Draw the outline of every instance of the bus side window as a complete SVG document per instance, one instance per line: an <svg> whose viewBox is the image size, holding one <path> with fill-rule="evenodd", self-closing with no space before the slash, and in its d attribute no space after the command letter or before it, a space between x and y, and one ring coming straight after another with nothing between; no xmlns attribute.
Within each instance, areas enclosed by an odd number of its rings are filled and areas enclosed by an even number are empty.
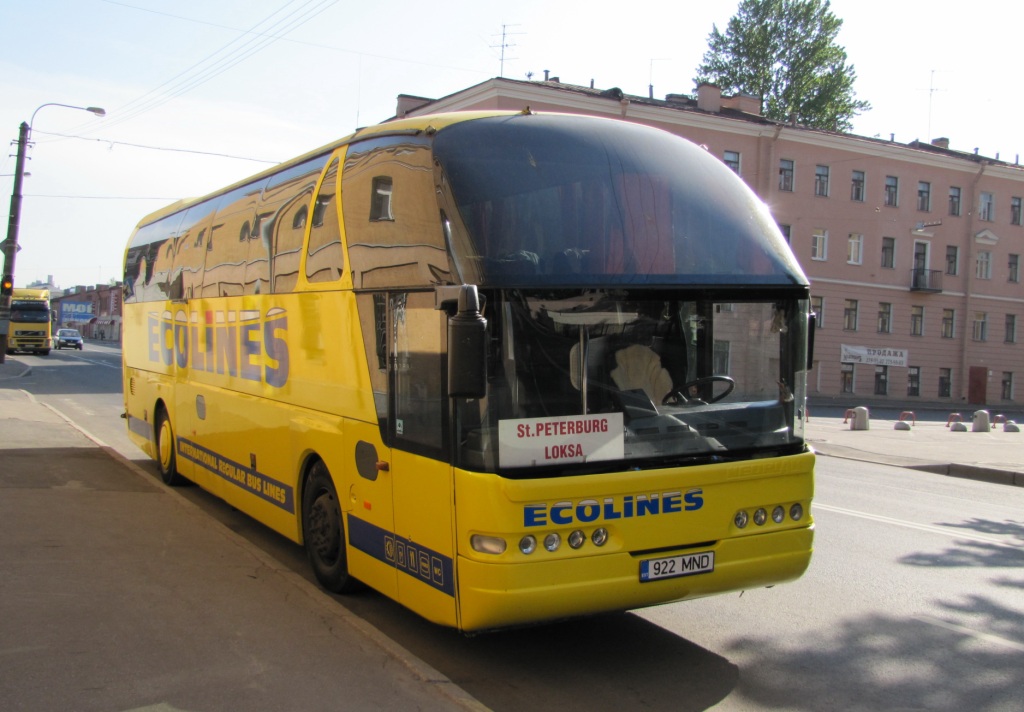
<svg viewBox="0 0 1024 712"><path fill-rule="evenodd" d="M370 382L376 414L381 430L381 439L390 446L391 438L388 429L388 395L387 350L388 346L387 335L387 315L388 295L382 291L374 293L360 293L357 297L357 306L362 334L362 341L365 347Z"/></svg>
<svg viewBox="0 0 1024 712"><path fill-rule="evenodd" d="M445 431L447 404L443 374L444 353L446 341L446 313L435 308L433 291L395 294L391 295L390 312L391 324L390 335L393 340L391 360L394 410L392 420L394 447L423 455L445 459Z"/></svg>
<svg viewBox="0 0 1024 712"><path fill-rule="evenodd" d="M325 176L315 199L309 240L306 257L306 277L311 282L329 282L340 279L343 266L343 256L341 242L337 192L338 170L339 162L336 158L331 164Z"/></svg>

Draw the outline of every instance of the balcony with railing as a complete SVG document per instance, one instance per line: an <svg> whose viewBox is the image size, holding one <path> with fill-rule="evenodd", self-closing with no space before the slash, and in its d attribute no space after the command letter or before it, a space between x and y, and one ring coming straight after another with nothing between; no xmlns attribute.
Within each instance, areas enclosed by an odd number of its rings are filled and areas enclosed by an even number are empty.
<svg viewBox="0 0 1024 712"><path fill-rule="evenodd" d="M940 270L933 270L921 268L916 268L911 270L911 277L910 290L922 292L942 292L942 278L943 272Z"/></svg>

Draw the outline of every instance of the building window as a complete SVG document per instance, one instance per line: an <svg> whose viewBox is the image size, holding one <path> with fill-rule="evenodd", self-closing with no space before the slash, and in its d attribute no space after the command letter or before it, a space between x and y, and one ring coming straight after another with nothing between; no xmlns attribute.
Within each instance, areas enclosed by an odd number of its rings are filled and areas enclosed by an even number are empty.
<svg viewBox="0 0 1024 712"><path fill-rule="evenodd" d="M950 397L951 395L952 376L951 375L952 369L948 368L940 368L939 371L938 394L939 397Z"/></svg>
<svg viewBox="0 0 1024 712"><path fill-rule="evenodd" d="M828 197L829 193L829 166L817 165L815 172L815 185L814 194L817 196Z"/></svg>
<svg viewBox="0 0 1024 712"><path fill-rule="evenodd" d="M726 340L719 340L715 339L713 346L713 373L726 375L730 373L729 367L730 363L730 342Z"/></svg>
<svg viewBox="0 0 1024 712"><path fill-rule="evenodd" d="M882 240L881 267L892 269L895 267L895 238L891 237L883 237Z"/></svg>
<svg viewBox="0 0 1024 712"><path fill-rule="evenodd" d="M887 395L888 377L888 366L880 365L875 366L875 382L874 395Z"/></svg>
<svg viewBox="0 0 1024 712"><path fill-rule="evenodd" d="M861 265L863 261L863 247L864 235L851 232L848 239L848 256L847 260L849 264Z"/></svg>
<svg viewBox="0 0 1024 712"><path fill-rule="evenodd" d="M878 319L878 333L891 333L892 321L892 303L879 302Z"/></svg>
<svg viewBox="0 0 1024 712"><path fill-rule="evenodd" d="M370 221L394 221L392 209L393 179L388 176L379 176L372 179L370 214Z"/></svg>
<svg viewBox="0 0 1024 712"><path fill-rule="evenodd" d="M994 220L994 214L995 210L994 201L994 196L992 193L982 192L980 196L979 219L983 221L990 221Z"/></svg>
<svg viewBox="0 0 1024 712"><path fill-rule="evenodd" d="M961 187L951 186L949 190L949 215L954 216L961 216Z"/></svg>
<svg viewBox="0 0 1024 712"><path fill-rule="evenodd" d="M955 309L944 309L943 312L941 333L941 337L950 339L954 338L955 332Z"/></svg>
<svg viewBox="0 0 1024 712"><path fill-rule="evenodd" d="M851 363L841 363L841 393L854 393L854 385L855 365Z"/></svg>
<svg viewBox="0 0 1024 712"><path fill-rule="evenodd" d="M987 340L987 313L981 312L975 312L972 324L972 340L974 341L983 342Z"/></svg>
<svg viewBox="0 0 1024 712"><path fill-rule="evenodd" d="M1003 400L1013 400L1013 372L1002 372L1002 392L1001 396Z"/></svg>
<svg viewBox="0 0 1024 712"><path fill-rule="evenodd" d="M862 202L865 200L865 173L862 171L855 170L852 172L851 193L851 201Z"/></svg>
<svg viewBox="0 0 1024 712"><path fill-rule="evenodd" d="M1022 197L1011 197L1011 217L1010 221L1012 225L1022 225Z"/></svg>
<svg viewBox="0 0 1024 712"><path fill-rule="evenodd" d="M858 300L846 299L844 303L844 330L851 331L857 331Z"/></svg>
<svg viewBox="0 0 1024 712"><path fill-rule="evenodd" d="M794 161L787 159L780 159L779 176L779 190L782 191L792 192L794 189Z"/></svg>
<svg viewBox="0 0 1024 712"><path fill-rule="evenodd" d="M735 151L729 151L725 151L723 160L726 165L737 174L740 174L740 153Z"/></svg>
<svg viewBox="0 0 1024 712"><path fill-rule="evenodd" d="M923 336L924 314L924 307L919 305L912 305L911 310L911 323L910 334L914 336Z"/></svg>
<svg viewBox="0 0 1024 712"><path fill-rule="evenodd" d="M791 243L791 226L787 224L777 224L787 244Z"/></svg>
<svg viewBox="0 0 1024 712"><path fill-rule="evenodd" d="M929 182L923 181L919 181L918 185L917 204L917 209L920 211L931 211L931 186Z"/></svg>
<svg viewBox="0 0 1024 712"><path fill-rule="evenodd" d="M885 206L896 207L898 206L898 177L892 176L886 176L885 185L884 202Z"/></svg>
<svg viewBox="0 0 1024 712"><path fill-rule="evenodd" d="M1015 283L1020 281L1019 262L1019 254L1009 254L1008 259L1008 281Z"/></svg>
<svg viewBox="0 0 1024 712"><path fill-rule="evenodd" d="M812 313L816 315L815 322L815 328L822 328L824 325L824 298L819 296L811 296L810 308Z"/></svg>
<svg viewBox="0 0 1024 712"><path fill-rule="evenodd" d="M908 366L907 396L920 396L920 383L921 369L917 366Z"/></svg>
<svg viewBox="0 0 1024 712"><path fill-rule="evenodd" d="M1006 314L1005 319L1004 342L1007 343L1016 343L1016 316L1013 314Z"/></svg>
<svg viewBox="0 0 1024 712"><path fill-rule="evenodd" d="M958 274L958 247L953 245L948 245L946 249L946 274L954 276Z"/></svg>
<svg viewBox="0 0 1024 712"><path fill-rule="evenodd" d="M976 277L979 279L987 280L991 279L991 252L982 250L978 252L976 264Z"/></svg>
<svg viewBox="0 0 1024 712"><path fill-rule="evenodd" d="M823 261L827 260L827 244L828 234L827 230L821 229L815 229L812 235L811 258L813 260Z"/></svg>

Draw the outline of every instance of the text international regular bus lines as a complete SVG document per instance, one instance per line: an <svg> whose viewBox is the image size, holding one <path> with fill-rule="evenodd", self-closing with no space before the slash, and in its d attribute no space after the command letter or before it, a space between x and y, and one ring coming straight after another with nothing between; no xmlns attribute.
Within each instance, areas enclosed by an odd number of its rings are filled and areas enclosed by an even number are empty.
<svg viewBox="0 0 1024 712"><path fill-rule="evenodd" d="M627 609L793 580L807 568L812 548L813 455L804 442L809 285L766 208L734 173L703 149L661 130L614 120L525 112L519 114L457 113L399 120L369 128L201 199L175 204L140 221L125 259L124 395L129 431L171 485L185 477L306 548L320 584L338 593L365 583L436 623L472 631Z"/></svg>

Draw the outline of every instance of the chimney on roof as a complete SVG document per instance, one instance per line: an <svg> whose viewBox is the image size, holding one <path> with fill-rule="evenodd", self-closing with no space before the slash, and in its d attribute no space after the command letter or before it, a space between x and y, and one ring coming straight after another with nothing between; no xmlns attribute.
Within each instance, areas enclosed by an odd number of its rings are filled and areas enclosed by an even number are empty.
<svg viewBox="0 0 1024 712"><path fill-rule="evenodd" d="M700 84L697 89L697 103L698 109L712 113L720 113L722 105L722 94L719 86L706 82Z"/></svg>
<svg viewBox="0 0 1024 712"><path fill-rule="evenodd" d="M943 149L949 149L950 140L946 137L940 137L932 140L931 143L934 146Z"/></svg>
<svg viewBox="0 0 1024 712"><path fill-rule="evenodd" d="M409 113L425 105L430 103L435 100L403 94L399 94L397 99L396 116L400 118L405 116Z"/></svg>
<svg viewBox="0 0 1024 712"><path fill-rule="evenodd" d="M548 81L549 77L549 70L545 69L544 72L544 81Z"/></svg>

